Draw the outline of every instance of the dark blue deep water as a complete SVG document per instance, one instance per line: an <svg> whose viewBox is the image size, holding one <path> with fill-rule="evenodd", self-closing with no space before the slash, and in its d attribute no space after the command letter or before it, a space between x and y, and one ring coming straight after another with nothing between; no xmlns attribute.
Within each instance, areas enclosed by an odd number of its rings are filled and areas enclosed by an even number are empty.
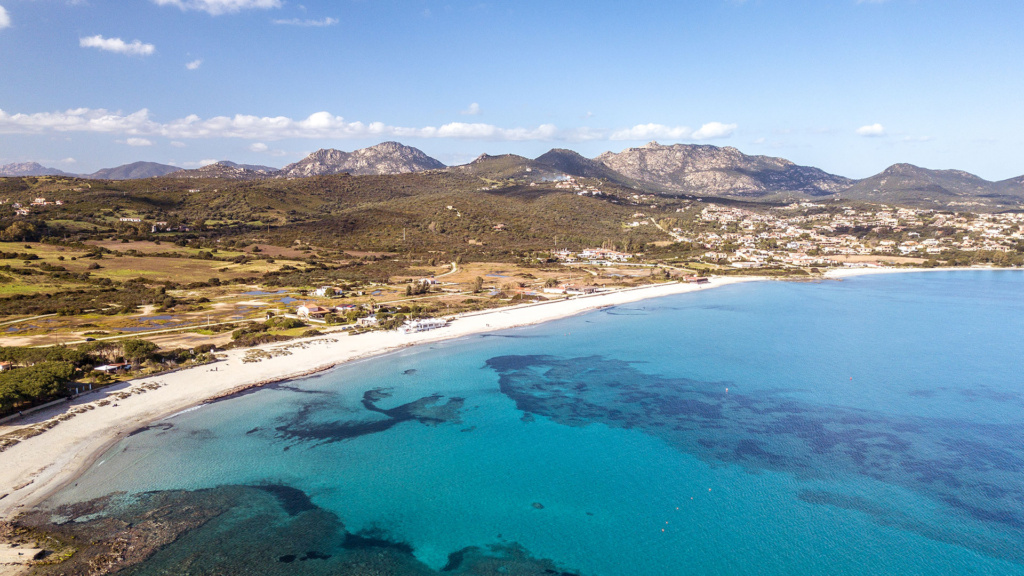
<svg viewBox="0 0 1024 576"><path fill-rule="evenodd" d="M407 561L390 573L504 573L500 567L469 562L474 550L547 560L551 571L595 575L755 574L760 575L965 574L1024 575L1024 272L965 271L868 276L820 283L757 282L621 306L531 328L506 331L404 351L202 407L143 430L117 445L57 501L76 501L111 494L253 485L281 510L248 512L246 530L227 524L196 532L163 550L131 573L164 574L189 561L194 573L347 573L336 565L355 550L382 549Z"/></svg>

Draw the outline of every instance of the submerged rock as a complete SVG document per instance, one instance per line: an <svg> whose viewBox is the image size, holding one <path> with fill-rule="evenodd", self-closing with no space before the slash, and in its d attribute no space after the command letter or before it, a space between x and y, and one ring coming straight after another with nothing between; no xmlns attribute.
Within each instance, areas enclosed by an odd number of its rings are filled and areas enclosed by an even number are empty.
<svg viewBox="0 0 1024 576"><path fill-rule="evenodd" d="M23 516L10 527L25 539L47 544L50 556L34 567L35 575L97 576L115 573L129 576L246 574L251 575L440 575L510 575L533 576L567 574L549 560L533 558L518 544L463 548L449 555L447 564L438 571L418 561L410 544L395 540L382 530L349 533L337 516L315 505L303 491L284 485L226 486L194 491L162 491L134 495L116 494L82 503L38 509Z"/></svg>

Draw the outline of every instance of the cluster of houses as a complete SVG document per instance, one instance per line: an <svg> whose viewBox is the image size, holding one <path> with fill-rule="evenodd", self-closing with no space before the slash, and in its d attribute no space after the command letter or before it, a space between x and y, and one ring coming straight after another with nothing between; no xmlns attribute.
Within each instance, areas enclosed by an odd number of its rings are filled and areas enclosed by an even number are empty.
<svg viewBox="0 0 1024 576"><path fill-rule="evenodd" d="M837 264L836 256L895 255L925 257L938 257L952 251L1010 251L1024 239L1024 213L985 214L951 213L927 209L899 208L882 205L865 210L842 205L839 210L827 210L825 205L801 201L763 213L709 204L699 213L696 231L687 235L680 227L670 231L677 242L686 242L708 249L702 259L709 261L727 261L734 267L758 267L774 262L800 266ZM870 230L891 239L871 239L845 231L853 228Z"/></svg>
<svg viewBox="0 0 1024 576"><path fill-rule="evenodd" d="M567 284L559 284L561 285L550 287L545 287L543 291L549 294L580 295L594 294L603 289L599 286Z"/></svg>
<svg viewBox="0 0 1024 576"><path fill-rule="evenodd" d="M37 206L58 205L63 205L63 200L48 200L44 197L37 197L31 202L31 206Z"/></svg>
<svg viewBox="0 0 1024 576"><path fill-rule="evenodd" d="M344 315L351 311L359 309L359 306L350 304L330 307L325 307L312 303L307 302L297 306L296 315L302 320L323 320L327 314L332 313L340 315ZM437 318L407 320L399 329L400 332L406 334L430 330L446 326L448 320ZM373 314L359 318L355 322L355 326L361 328L372 328L379 324L378 318Z"/></svg>
<svg viewBox="0 0 1024 576"><path fill-rule="evenodd" d="M582 196L588 195L597 196L602 196L603 192L595 186L588 187L577 181L575 177L565 174L564 173L554 187L557 189L563 189L575 191L577 195ZM536 186L535 182L529 186Z"/></svg>
<svg viewBox="0 0 1024 576"><path fill-rule="evenodd" d="M44 197L36 197L30 204L31 207L43 207L51 205L55 205L59 206L65 203L61 200L48 200ZM21 216L28 216L31 212L30 207L27 207L18 202L14 202L11 207L15 209L15 214ZM1 203L6 203L6 201L2 201Z"/></svg>
<svg viewBox="0 0 1024 576"><path fill-rule="evenodd" d="M563 262L572 262L585 261L592 264L608 264L618 262L626 262L635 258L635 254L600 248L589 248L578 252L574 252L567 249L559 250L553 253L554 257Z"/></svg>

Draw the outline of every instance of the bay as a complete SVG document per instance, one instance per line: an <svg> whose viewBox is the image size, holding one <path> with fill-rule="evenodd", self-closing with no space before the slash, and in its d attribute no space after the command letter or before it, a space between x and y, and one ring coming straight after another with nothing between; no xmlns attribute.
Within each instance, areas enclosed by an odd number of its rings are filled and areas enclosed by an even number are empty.
<svg viewBox="0 0 1024 576"><path fill-rule="evenodd" d="M222 515L165 547L130 573L169 574L186 562L192 573L352 573L351 556L386 549L391 573L485 573L503 561L542 570L584 574L1024 574L1024 381L1020 366L1024 328L1024 275L1017 271L958 271L867 276L811 283L759 282L634 303L540 325L410 349L200 407L147 427L118 444L47 505L60 506L115 494L107 513L131 508L144 494L176 492L176 505L212 495L248 512ZM208 492L246 486L242 492Z"/></svg>

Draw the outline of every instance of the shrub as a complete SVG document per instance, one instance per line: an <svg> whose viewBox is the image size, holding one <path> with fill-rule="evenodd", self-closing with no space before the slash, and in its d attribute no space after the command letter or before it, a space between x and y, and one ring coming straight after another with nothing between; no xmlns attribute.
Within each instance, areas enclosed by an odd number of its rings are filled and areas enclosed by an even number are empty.
<svg viewBox="0 0 1024 576"><path fill-rule="evenodd" d="M267 320L265 323L269 328L274 329L283 330L297 328L305 326L303 322L295 318L279 317L274 317Z"/></svg>

